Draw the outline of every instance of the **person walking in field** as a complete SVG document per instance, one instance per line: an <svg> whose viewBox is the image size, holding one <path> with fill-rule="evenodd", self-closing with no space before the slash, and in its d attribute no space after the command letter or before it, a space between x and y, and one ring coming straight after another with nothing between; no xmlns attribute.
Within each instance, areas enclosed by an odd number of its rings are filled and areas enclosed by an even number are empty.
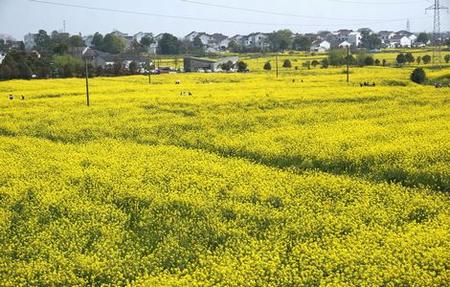
<svg viewBox="0 0 450 287"><path fill-rule="evenodd" d="M9 96L9 100L14 100L14 97L11 93Z"/></svg>

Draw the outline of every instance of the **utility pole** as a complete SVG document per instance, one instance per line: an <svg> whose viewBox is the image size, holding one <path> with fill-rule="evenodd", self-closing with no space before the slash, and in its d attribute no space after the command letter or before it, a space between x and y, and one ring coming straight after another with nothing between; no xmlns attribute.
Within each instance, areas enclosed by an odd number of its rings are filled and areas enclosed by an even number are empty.
<svg viewBox="0 0 450 287"><path fill-rule="evenodd" d="M448 7L440 5L440 0L434 0L434 4L426 9L425 8L426 12L432 10L434 14L433 29L433 64L440 63L441 63L441 22L440 11L443 10L447 10L448 13Z"/></svg>
<svg viewBox="0 0 450 287"><path fill-rule="evenodd" d="M152 60L150 56L149 60L148 71L149 81L149 85L153 84L152 83L151 74L151 70Z"/></svg>
<svg viewBox="0 0 450 287"><path fill-rule="evenodd" d="M276 78L280 77L279 76L279 69L278 58L278 54L276 54Z"/></svg>
<svg viewBox="0 0 450 287"><path fill-rule="evenodd" d="M349 83L350 79L350 46L347 46L347 69L346 73L347 77L347 84Z"/></svg>
<svg viewBox="0 0 450 287"><path fill-rule="evenodd" d="M410 20L408 17L406 25L406 31L411 32L411 29Z"/></svg>
<svg viewBox="0 0 450 287"><path fill-rule="evenodd" d="M85 72L86 80L85 78L86 84L86 101L88 108L90 105L89 84L89 67L88 65L89 61L90 61L95 58L96 54L94 50L93 50L88 47L89 48L85 48L82 53L82 58L84 59L85 63Z"/></svg>
<svg viewBox="0 0 450 287"><path fill-rule="evenodd" d="M86 72L85 70L86 76L86 99L88 108L90 106L89 89L89 82L88 77L89 79L88 63L88 59L89 58L85 57L85 66Z"/></svg>

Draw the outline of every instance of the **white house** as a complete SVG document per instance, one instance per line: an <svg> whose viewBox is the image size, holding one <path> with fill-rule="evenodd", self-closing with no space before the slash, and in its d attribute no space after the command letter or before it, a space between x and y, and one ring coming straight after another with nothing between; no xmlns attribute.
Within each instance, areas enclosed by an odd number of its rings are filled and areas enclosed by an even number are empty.
<svg viewBox="0 0 450 287"><path fill-rule="evenodd" d="M262 49L267 48L268 44L268 35L263 33L253 33L247 36L247 47L252 47Z"/></svg>
<svg viewBox="0 0 450 287"><path fill-rule="evenodd" d="M350 32L348 36L346 41L348 42L355 47L359 47L362 41L362 34L359 32Z"/></svg>
<svg viewBox="0 0 450 287"><path fill-rule="evenodd" d="M0 52L0 63L1 65L6 57L6 53L2 52Z"/></svg>
<svg viewBox="0 0 450 287"><path fill-rule="evenodd" d="M398 35L394 37L393 37L390 42L389 47L392 48L407 47L411 47L413 43L411 39L407 36L404 36Z"/></svg>
<svg viewBox="0 0 450 287"><path fill-rule="evenodd" d="M311 47L311 51L314 52L325 52L331 49L331 43L327 41L318 40L318 41L313 42L313 43Z"/></svg>
<svg viewBox="0 0 450 287"><path fill-rule="evenodd" d="M352 44L347 41L345 41L338 45L339 48L347 48L352 46Z"/></svg>

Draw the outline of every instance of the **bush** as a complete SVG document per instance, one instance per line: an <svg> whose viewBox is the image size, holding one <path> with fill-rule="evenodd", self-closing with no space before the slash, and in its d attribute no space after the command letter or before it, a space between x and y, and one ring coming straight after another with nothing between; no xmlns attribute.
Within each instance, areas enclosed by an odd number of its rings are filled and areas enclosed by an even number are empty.
<svg viewBox="0 0 450 287"><path fill-rule="evenodd" d="M292 64L290 60L288 59L286 59L283 64L283 67L286 68L291 68L292 66Z"/></svg>
<svg viewBox="0 0 450 287"><path fill-rule="evenodd" d="M428 64L430 63L432 59L430 55L426 55L422 57L422 60L424 64Z"/></svg>
<svg viewBox="0 0 450 287"><path fill-rule="evenodd" d="M269 71L272 69L271 63L270 62L266 62L264 65L264 70Z"/></svg>
<svg viewBox="0 0 450 287"><path fill-rule="evenodd" d="M416 83L419 84L423 84L426 80L426 75L425 71L421 68L417 68L412 72L411 76L411 80Z"/></svg>
<svg viewBox="0 0 450 287"><path fill-rule="evenodd" d="M319 61L315 60L314 60L309 64L312 65L314 68L320 64Z"/></svg>
<svg viewBox="0 0 450 287"><path fill-rule="evenodd" d="M405 54L402 53L400 54L396 57L396 62L400 65L405 64L407 62L407 58L406 58Z"/></svg>
<svg viewBox="0 0 450 287"><path fill-rule="evenodd" d="M239 61L237 64L237 68L238 72L248 72L248 64L242 61Z"/></svg>
<svg viewBox="0 0 450 287"><path fill-rule="evenodd" d="M371 56L367 56L364 61L364 65L369 66L373 66L375 63L375 61L373 57Z"/></svg>
<svg viewBox="0 0 450 287"><path fill-rule="evenodd" d="M329 62L327 58L326 58L322 60L321 63L321 68L328 68L329 66Z"/></svg>
<svg viewBox="0 0 450 287"><path fill-rule="evenodd" d="M448 55L445 55L444 59L446 63L449 63L450 61L450 54L446 54Z"/></svg>

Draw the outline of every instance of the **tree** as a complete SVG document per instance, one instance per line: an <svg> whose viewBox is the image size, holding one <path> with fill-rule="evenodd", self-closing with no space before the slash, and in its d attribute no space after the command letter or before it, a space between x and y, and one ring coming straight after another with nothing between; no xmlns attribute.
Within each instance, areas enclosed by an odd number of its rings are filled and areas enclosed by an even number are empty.
<svg viewBox="0 0 450 287"><path fill-rule="evenodd" d="M355 60L358 66L365 66L366 64L366 60L369 56L366 49L361 49L358 52L357 56L356 54L356 60Z"/></svg>
<svg viewBox="0 0 450 287"><path fill-rule="evenodd" d="M96 49L101 50L102 50L103 46L103 39L104 41L103 35L97 32L96 32L93 37L92 44Z"/></svg>
<svg viewBox="0 0 450 287"><path fill-rule="evenodd" d="M146 36L142 38L140 42L141 45L147 48L149 47L155 42L153 38L149 36Z"/></svg>
<svg viewBox="0 0 450 287"><path fill-rule="evenodd" d="M413 54L409 52L405 54L405 56L406 62L410 63L414 63L415 61L415 57L412 55Z"/></svg>
<svg viewBox="0 0 450 287"><path fill-rule="evenodd" d="M369 56L366 57L364 61L364 65L369 66L373 66L375 63L375 61L373 57L369 55Z"/></svg>
<svg viewBox="0 0 450 287"><path fill-rule="evenodd" d="M22 79L30 80L32 77L32 71L28 65L25 61L20 61L18 64L19 73L19 77Z"/></svg>
<svg viewBox="0 0 450 287"><path fill-rule="evenodd" d="M247 72L248 70L248 64L242 61L239 61L237 64L237 68L238 72Z"/></svg>
<svg viewBox="0 0 450 287"><path fill-rule="evenodd" d="M329 65L336 66L340 66L344 64L345 64L346 51L342 49L332 49L334 50L330 50L328 56L328 61Z"/></svg>
<svg viewBox="0 0 450 287"><path fill-rule="evenodd" d="M272 51L283 51L288 49L292 47L293 39L292 40L293 32L287 29L283 30L276 31L274 32L269 34L268 40L270 44Z"/></svg>
<svg viewBox="0 0 450 287"><path fill-rule="evenodd" d="M81 36L77 35L74 35L69 38L68 43L71 47L85 47L85 44Z"/></svg>
<svg viewBox="0 0 450 287"><path fill-rule="evenodd" d="M6 44L4 39L0 39L0 51L6 51Z"/></svg>
<svg viewBox="0 0 450 287"><path fill-rule="evenodd" d="M329 62L327 58L326 58L322 60L321 63L321 68L325 68L324 69L329 67Z"/></svg>
<svg viewBox="0 0 450 287"><path fill-rule="evenodd" d="M384 68L387 64L387 61L388 60L384 59L382 61L382 65Z"/></svg>
<svg viewBox="0 0 450 287"><path fill-rule="evenodd" d="M426 65L430 63L432 59L430 55L426 55L422 57L422 62Z"/></svg>
<svg viewBox="0 0 450 287"><path fill-rule="evenodd" d="M228 72L229 71L233 68L233 63L231 61L227 61L229 62L224 63L221 65L221 69Z"/></svg>
<svg viewBox="0 0 450 287"><path fill-rule="evenodd" d="M8 80L12 79L11 70L8 65L4 64L0 65L0 80Z"/></svg>
<svg viewBox="0 0 450 287"><path fill-rule="evenodd" d="M377 49L381 48L382 44L382 42L380 38L375 34L372 33L368 31L363 31L362 34L361 45L362 47L370 50Z"/></svg>
<svg viewBox="0 0 450 287"><path fill-rule="evenodd" d="M110 33L111 34L106 34L103 40L103 43L100 50L113 54L118 54L123 52L125 48L125 45L122 39L114 34Z"/></svg>
<svg viewBox="0 0 450 287"><path fill-rule="evenodd" d="M166 33L165 33L160 40L158 44L159 44L160 54L167 55L176 55L180 53L180 44L178 39L174 36L170 34Z"/></svg>
<svg viewBox="0 0 450 287"><path fill-rule="evenodd" d="M122 63L121 65L120 61L115 61L112 68L112 71L114 75L121 75L123 71L122 70Z"/></svg>
<svg viewBox="0 0 450 287"><path fill-rule="evenodd" d="M295 50L304 51L308 51L310 50L312 45L312 41L310 38L303 36L298 36L294 39L293 43L293 47Z"/></svg>
<svg viewBox="0 0 450 287"><path fill-rule="evenodd" d="M378 66L381 64L381 61L378 59L375 60L375 65Z"/></svg>
<svg viewBox="0 0 450 287"><path fill-rule="evenodd" d="M138 69L138 65L137 62L133 61L129 64L128 70L129 69L130 74L135 75L133 74L137 74Z"/></svg>
<svg viewBox="0 0 450 287"><path fill-rule="evenodd" d="M396 58L396 62L400 65L405 64L407 61L406 56L402 53L400 53Z"/></svg>
<svg viewBox="0 0 450 287"><path fill-rule="evenodd" d="M421 63L422 57L418 56L416 60L417 64L420 65Z"/></svg>
<svg viewBox="0 0 450 287"><path fill-rule="evenodd" d="M412 73L410 78L411 78L412 81L418 84L423 84L426 80L426 75L425 71L421 68L416 68Z"/></svg>
<svg viewBox="0 0 450 287"><path fill-rule="evenodd" d="M39 29L38 34L35 35L35 40L36 46L35 44L36 49L41 53L44 54L50 51L51 47L51 39L50 37L45 30L40 30Z"/></svg>
<svg viewBox="0 0 450 287"><path fill-rule="evenodd" d="M286 59L283 64L283 67L286 68L291 68L292 66L292 64L290 60L288 59Z"/></svg>
<svg viewBox="0 0 450 287"><path fill-rule="evenodd" d="M450 61L450 54L448 54L444 56L444 59L446 63L449 63Z"/></svg>
<svg viewBox="0 0 450 287"><path fill-rule="evenodd" d="M265 69L263 70L270 71L272 68L271 63L269 62L267 62L265 63L263 68Z"/></svg>
<svg viewBox="0 0 450 287"><path fill-rule="evenodd" d="M418 35L417 42L421 43L426 44L429 42L430 38L428 34L423 32Z"/></svg>
<svg viewBox="0 0 450 287"><path fill-rule="evenodd" d="M233 40L234 41L231 41L228 45L228 50L234 53L237 53L241 51L241 47L240 46L237 42Z"/></svg>
<svg viewBox="0 0 450 287"><path fill-rule="evenodd" d="M312 68L316 68L316 66L317 66L321 63L319 61L315 60L314 60L310 62L310 65L314 67Z"/></svg>
<svg viewBox="0 0 450 287"><path fill-rule="evenodd" d="M200 37L198 36L196 37L195 37L192 43L193 51L194 53L202 55L205 51L205 47Z"/></svg>

